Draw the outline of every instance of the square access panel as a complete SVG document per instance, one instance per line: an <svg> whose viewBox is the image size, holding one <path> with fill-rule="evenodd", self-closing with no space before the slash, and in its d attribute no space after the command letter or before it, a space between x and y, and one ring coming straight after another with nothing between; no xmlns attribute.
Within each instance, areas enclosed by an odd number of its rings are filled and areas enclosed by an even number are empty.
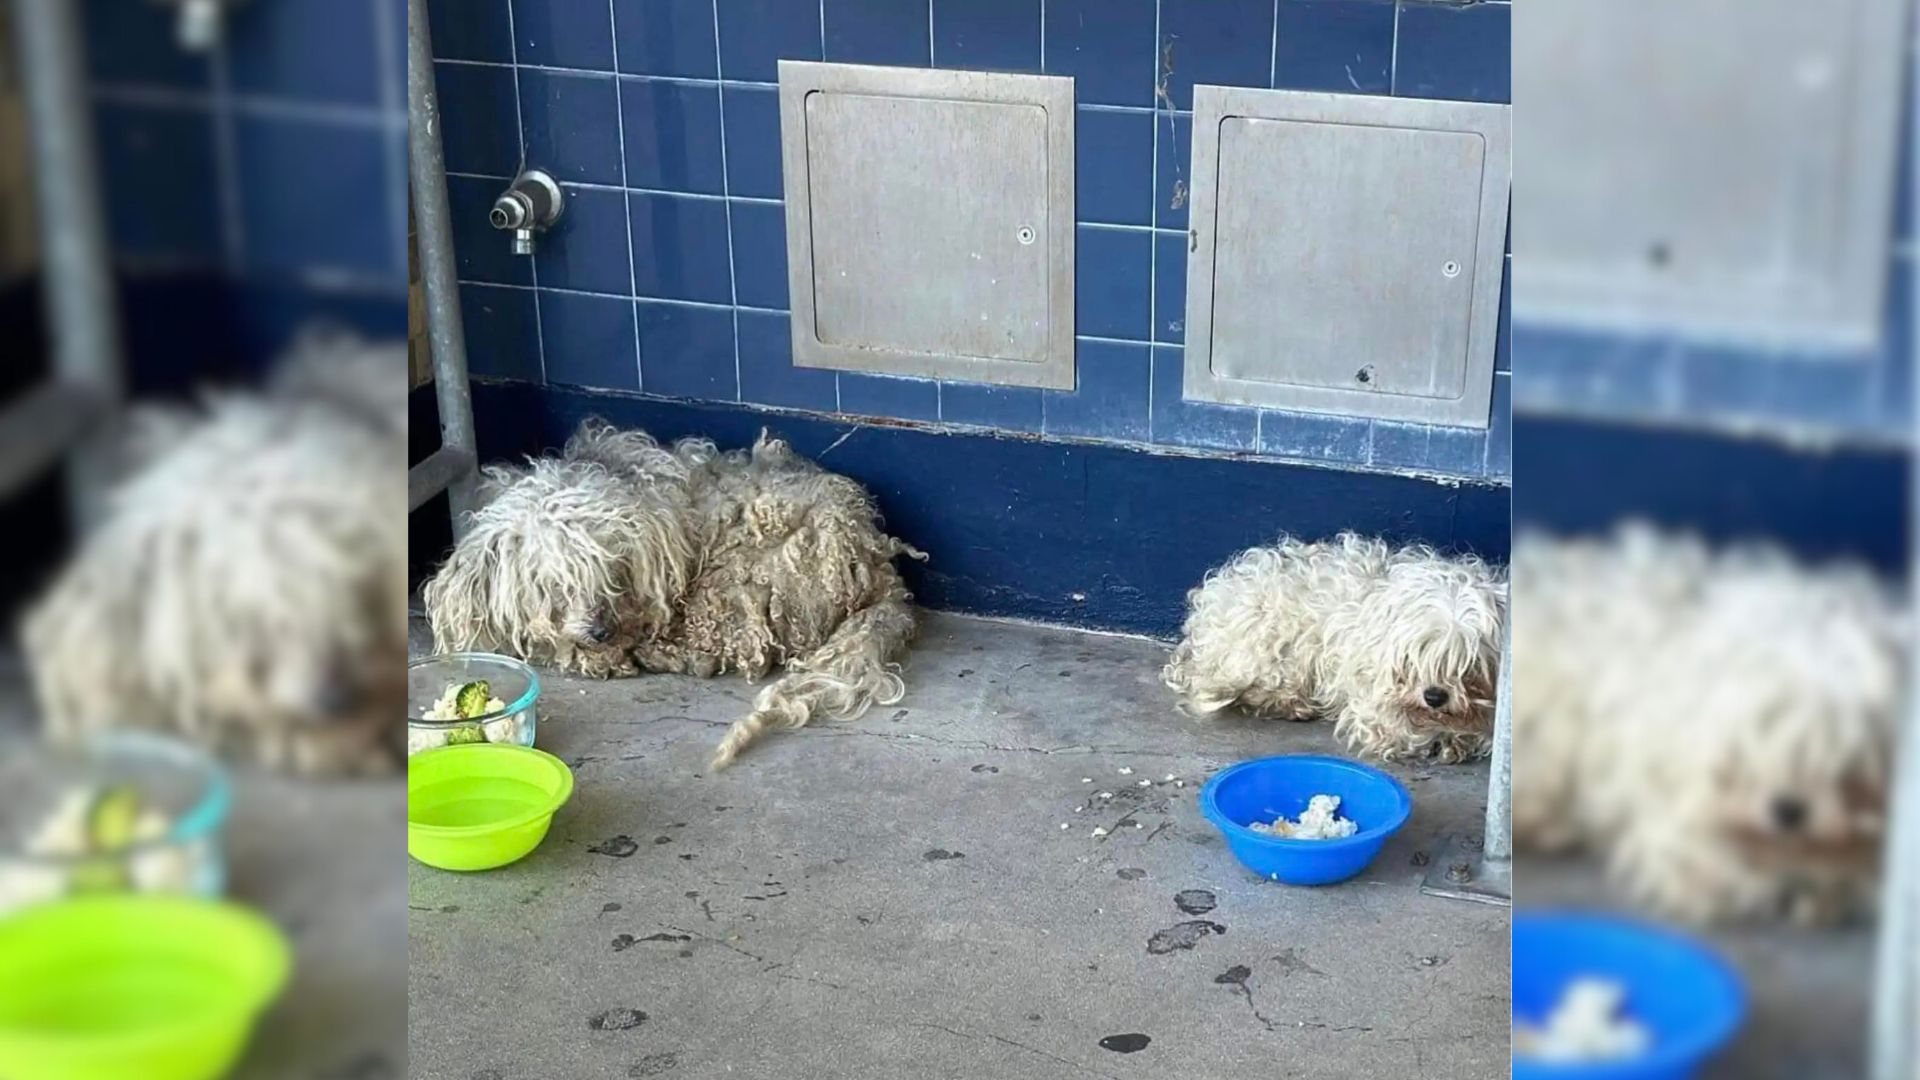
<svg viewBox="0 0 1920 1080"><path fill-rule="evenodd" d="M1507 105L1201 86L1195 88L1193 171L1184 391L1190 399L1472 427L1488 426L1510 179L1510 119Z"/></svg>
<svg viewBox="0 0 1920 1080"><path fill-rule="evenodd" d="M1074 386L1074 98L1071 78L782 61L778 67L795 365L1063 389Z"/></svg>
<svg viewBox="0 0 1920 1080"><path fill-rule="evenodd" d="M1628 332L1662 332L1719 342L1816 351L1871 349L1881 335L1905 68L1912 48L1905 0L1545 0L1516 13L1512 74L1525 128L1524 211L1515 221L1515 248L1524 266L1513 293L1515 319Z"/></svg>

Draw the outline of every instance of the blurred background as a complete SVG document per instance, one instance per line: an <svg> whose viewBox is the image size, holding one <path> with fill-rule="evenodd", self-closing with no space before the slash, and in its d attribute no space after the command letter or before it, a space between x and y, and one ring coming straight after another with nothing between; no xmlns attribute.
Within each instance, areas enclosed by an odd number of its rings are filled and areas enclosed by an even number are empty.
<svg viewBox="0 0 1920 1080"><path fill-rule="evenodd" d="M0 5L0 766L71 782L9 785L0 793L0 908L10 885L33 896L48 880L30 852L74 799L94 799L130 776L179 780L149 788L143 813L159 824L149 850L184 842L189 820L217 802L200 775L140 753L41 767L31 735L48 712L31 693L20 625L57 581L74 583L62 612L112 607L127 627L113 640L52 616L45 640L68 634L67 676L115 687L124 725L177 731L179 701L226 696L236 712L312 726L314 746L347 729L347 714L378 713L383 680L397 683L403 649L388 643L387 672L370 648L315 642L305 680L202 638L168 658L151 646L198 605L266 639L312 602L290 568L325 585L320 554L349 552L379 566L400 566L405 514L400 359L407 335L408 245L403 0L21 0ZM378 1078L406 1075L404 864L399 781L320 763L302 728L290 748L256 740L243 720L226 728L236 739L231 806L216 823L213 861L194 880L211 892L221 862L232 898L262 911L289 937L294 971L283 1006L271 1012L236 1076ZM110 565L184 585L170 608L132 605L128 580L113 579ZM362 580L341 584L370 628L403 621L405 613ZM235 494L253 485L291 492L306 475L305 506L249 504ZM163 703L161 686L184 681L188 689Z"/></svg>
<svg viewBox="0 0 1920 1080"><path fill-rule="evenodd" d="M1710 1077L1912 1077L1916 1066L1914 806L1910 767L1897 831L1894 747L1911 728L1907 700L1913 347L1913 22L1906 0L1847 0L1815 5L1765 0L1531 0L1514 11L1515 188L1513 290L1516 905L1523 909L1600 909L1667 926L1728 958L1748 994L1746 1025ZM1516 1009L1525 1010L1527 971L1547 964L1516 940ZM1617 943L1583 960L1596 968L1636 961Z"/></svg>

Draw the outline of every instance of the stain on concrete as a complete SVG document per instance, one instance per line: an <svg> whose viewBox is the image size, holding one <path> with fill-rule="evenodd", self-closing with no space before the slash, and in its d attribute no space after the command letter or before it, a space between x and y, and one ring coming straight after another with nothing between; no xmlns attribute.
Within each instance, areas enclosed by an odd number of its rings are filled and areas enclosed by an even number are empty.
<svg viewBox="0 0 1920 1080"><path fill-rule="evenodd" d="M657 846L673 843L672 837L665 835L661 835L654 838L653 843Z"/></svg>
<svg viewBox="0 0 1920 1080"><path fill-rule="evenodd" d="M1147 953L1154 955L1162 955L1178 950L1191 950L1203 939L1211 935L1224 935L1227 929L1224 925L1206 920L1189 920L1155 932L1147 942Z"/></svg>
<svg viewBox="0 0 1920 1080"><path fill-rule="evenodd" d="M955 860L965 858L965 853L938 848L934 848L925 852L922 857L923 861L931 862Z"/></svg>
<svg viewBox="0 0 1920 1080"><path fill-rule="evenodd" d="M1433 968L1446 965L1450 960L1450 956L1444 955L1428 955L1415 958L1415 965L1422 968Z"/></svg>
<svg viewBox="0 0 1920 1080"><path fill-rule="evenodd" d="M617 902L611 902L603 905L601 911L601 915L622 911L622 905Z"/></svg>
<svg viewBox="0 0 1920 1080"><path fill-rule="evenodd" d="M1116 870L1116 875L1120 880L1133 881L1142 879L1147 876L1147 872L1142 868L1129 867Z"/></svg>
<svg viewBox="0 0 1920 1080"><path fill-rule="evenodd" d="M610 944L611 950L617 953L624 951L632 946L636 939L630 934L623 933L614 937Z"/></svg>
<svg viewBox="0 0 1920 1080"><path fill-rule="evenodd" d="M1224 972L1213 979L1214 983L1224 985L1244 985L1251 976L1252 972L1250 967L1243 965L1233 965Z"/></svg>
<svg viewBox="0 0 1920 1080"><path fill-rule="evenodd" d="M1294 974L1308 974L1325 977L1327 973L1317 968L1300 956L1297 949L1289 948L1269 958L1273 962L1278 966L1283 975L1290 976Z"/></svg>
<svg viewBox="0 0 1920 1080"><path fill-rule="evenodd" d="M672 1071L678 1067L679 1061L677 1054L669 1052L647 1055L629 1067L626 1075L632 1080L660 1076Z"/></svg>
<svg viewBox="0 0 1920 1080"><path fill-rule="evenodd" d="M647 1013L639 1010L628 1008L609 1009L588 1019L587 1025L591 1031L624 1031L637 1028L648 1019Z"/></svg>
<svg viewBox="0 0 1920 1080"><path fill-rule="evenodd" d="M686 853L678 856L682 861L694 861L697 856L692 853Z"/></svg>
<svg viewBox="0 0 1920 1080"><path fill-rule="evenodd" d="M622 834L608 839L586 849L591 853L617 858L626 858L638 851L638 844L629 836Z"/></svg>
<svg viewBox="0 0 1920 1080"><path fill-rule="evenodd" d="M1129 1054L1143 1050L1151 1041L1151 1037L1142 1033L1128 1033L1107 1036L1099 1040L1099 1045L1104 1049L1118 1053Z"/></svg>
<svg viewBox="0 0 1920 1080"><path fill-rule="evenodd" d="M997 767L981 763L971 767L970 771L974 773L989 773L996 774L1000 771Z"/></svg>
<svg viewBox="0 0 1920 1080"><path fill-rule="evenodd" d="M974 674L975 673L974 669L962 669L957 672L956 678L964 678Z"/></svg>
<svg viewBox="0 0 1920 1080"><path fill-rule="evenodd" d="M909 714L909 710L905 709L899 709L890 718L890 722L899 722L905 719Z"/></svg>
<svg viewBox="0 0 1920 1080"><path fill-rule="evenodd" d="M1201 889L1189 889L1178 892L1174 898L1175 906L1184 913L1194 915L1204 914L1214 909L1218 905L1216 896L1212 891Z"/></svg>
<svg viewBox="0 0 1920 1080"><path fill-rule="evenodd" d="M1424 851L1414 852L1410 859L1411 866L1420 867L1428 866L1431 860L1430 855Z"/></svg>

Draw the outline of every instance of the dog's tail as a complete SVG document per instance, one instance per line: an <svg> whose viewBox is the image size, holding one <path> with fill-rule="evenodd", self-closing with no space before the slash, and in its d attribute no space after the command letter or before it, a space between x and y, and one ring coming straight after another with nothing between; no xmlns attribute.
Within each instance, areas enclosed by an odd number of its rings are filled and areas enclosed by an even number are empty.
<svg viewBox="0 0 1920 1080"><path fill-rule="evenodd" d="M766 730L800 728L815 718L854 719L864 714L873 704L892 705L904 697L905 687L896 659L903 654L916 629L909 594L897 577L879 600L849 615L817 650L788 664L786 673L758 694L751 715L733 724L716 749L710 768L717 771L729 765L745 747Z"/></svg>

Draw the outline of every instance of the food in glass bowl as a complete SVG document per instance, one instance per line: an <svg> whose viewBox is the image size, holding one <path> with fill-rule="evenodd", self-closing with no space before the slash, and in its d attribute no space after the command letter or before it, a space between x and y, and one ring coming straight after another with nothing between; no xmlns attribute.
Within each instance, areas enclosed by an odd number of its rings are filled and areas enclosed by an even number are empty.
<svg viewBox="0 0 1920 1080"><path fill-rule="evenodd" d="M534 745L539 680L530 667L509 657L480 653L435 655L409 664L408 756L445 746L475 743L505 743L526 746Z"/></svg>
<svg viewBox="0 0 1920 1080"><path fill-rule="evenodd" d="M16 740L0 749L0 917L35 904L83 894L125 892L218 896L224 889L225 865L220 839L229 800L226 776L208 757L185 745L146 735L114 735L76 746L51 746Z"/></svg>

